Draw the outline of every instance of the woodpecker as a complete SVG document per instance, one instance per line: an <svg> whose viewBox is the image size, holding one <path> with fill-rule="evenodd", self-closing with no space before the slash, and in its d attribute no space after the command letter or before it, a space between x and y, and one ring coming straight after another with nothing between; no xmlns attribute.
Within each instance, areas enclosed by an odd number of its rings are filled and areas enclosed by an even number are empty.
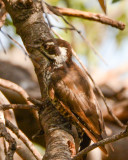
<svg viewBox="0 0 128 160"><path fill-rule="evenodd" d="M98 102L94 93L93 88L92 88L88 77L84 71L75 63L72 60L72 48L70 44L67 41L59 39L54 39L54 41L52 40L46 41L43 45L44 54L49 60L51 64L51 79L48 88L50 97L55 98L56 98L60 101L61 105L68 108L77 118L77 119L83 127L82 128L86 134L92 141L96 142L103 139L102 135L104 131L104 123ZM100 149L106 154L108 153L107 152L104 146L101 146Z"/></svg>

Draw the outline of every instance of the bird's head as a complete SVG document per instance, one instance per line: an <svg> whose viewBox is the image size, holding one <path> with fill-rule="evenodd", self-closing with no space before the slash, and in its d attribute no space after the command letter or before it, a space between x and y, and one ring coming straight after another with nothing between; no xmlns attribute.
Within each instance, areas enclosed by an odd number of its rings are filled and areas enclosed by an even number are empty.
<svg viewBox="0 0 128 160"><path fill-rule="evenodd" d="M52 62L56 65L60 65L59 66L71 60L72 54L72 49L70 45L67 41L60 39L56 39L52 40L49 40L44 42L43 47L44 53L46 57L52 61L54 61Z"/></svg>

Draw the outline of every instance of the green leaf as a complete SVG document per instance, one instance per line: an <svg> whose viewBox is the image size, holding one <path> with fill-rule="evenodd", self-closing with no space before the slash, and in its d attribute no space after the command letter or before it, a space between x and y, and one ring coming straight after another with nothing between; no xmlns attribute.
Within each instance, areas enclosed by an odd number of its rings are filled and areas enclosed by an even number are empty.
<svg viewBox="0 0 128 160"><path fill-rule="evenodd" d="M115 3L120 1L122 0L113 0L112 3Z"/></svg>

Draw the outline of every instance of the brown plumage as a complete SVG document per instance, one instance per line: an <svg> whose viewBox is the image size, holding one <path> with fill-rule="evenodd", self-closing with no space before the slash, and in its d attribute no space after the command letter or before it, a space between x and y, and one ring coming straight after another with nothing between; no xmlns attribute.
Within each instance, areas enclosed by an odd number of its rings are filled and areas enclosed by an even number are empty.
<svg viewBox="0 0 128 160"><path fill-rule="evenodd" d="M83 72L81 68L76 65L72 60L72 50L70 44L64 40L56 39L53 46L49 41L45 45L45 53L48 58L51 58L52 62L52 78L49 88L49 92L54 89L54 95L61 103L63 107L66 107L75 115L82 125L82 128L89 138L96 142L102 139L102 133L104 130L104 124L100 109L99 110L99 105L96 98L87 75ZM59 57L54 57L53 54L52 49L57 51L56 55ZM104 147L100 147L104 153L108 153Z"/></svg>

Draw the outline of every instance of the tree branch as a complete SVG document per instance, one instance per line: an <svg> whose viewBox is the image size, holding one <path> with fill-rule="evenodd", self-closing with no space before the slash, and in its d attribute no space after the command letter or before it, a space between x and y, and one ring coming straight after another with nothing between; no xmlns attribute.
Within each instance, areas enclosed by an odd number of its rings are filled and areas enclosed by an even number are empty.
<svg viewBox="0 0 128 160"><path fill-rule="evenodd" d="M87 154L87 153L96 148L103 145L113 142L126 137L128 136L128 126L127 126L125 131L120 133L116 135L114 135L108 138L102 140L96 143L95 143L88 147L83 150L76 155L73 159L73 160L77 160L81 158Z"/></svg>
<svg viewBox="0 0 128 160"><path fill-rule="evenodd" d="M4 137L5 139L9 144L8 150L6 156L6 160L13 160L13 156L16 150L16 142L14 138L11 138L13 137L9 134L11 133L8 133L6 128L3 122L2 124L0 121L0 137Z"/></svg>
<svg viewBox="0 0 128 160"><path fill-rule="evenodd" d="M8 129L7 131L8 131L10 135L14 138L17 144L17 147L16 152L22 159L26 160L30 159L32 160L36 160L36 159L33 155L31 151L29 149L23 142L23 141L18 138L12 131ZM5 119L11 121L16 127L17 125L17 123L16 122L14 113L12 109L8 109L10 110L5 111L4 112ZM7 104L9 103L5 96L0 92L0 104ZM4 154L3 156L2 151L1 149L0 156L2 156L2 160L4 159ZM0 110L0 114L3 112L2 110ZM0 118L1 116L0 120L2 120L1 118L3 117L0 115ZM1 145L2 143L0 146L5 147ZM5 124L5 123L3 120L4 124ZM3 118L4 120L4 117ZM3 121L0 121L1 122ZM6 148L6 145L5 146Z"/></svg>
<svg viewBox="0 0 128 160"><path fill-rule="evenodd" d="M7 130L5 126L4 112L1 110L0 111L0 137L4 137L7 142L9 143L9 146L7 151L5 160L13 160L13 156L16 150L16 147L17 145L15 140L10 134ZM0 90L0 105L4 100L4 96Z"/></svg>
<svg viewBox="0 0 128 160"><path fill-rule="evenodd" d="M42 158L42 156L40 154L35 148L30 140L26 137L22 131L18 129L15 125L13 125L10 121L6 120L6 124L8 128L12 130L17 136L19 138L20 138L29 149L37 160L41 160Z"/></svg>
<svg viewBox="0 0 128 160"><path fill-rule="evenodd" d="M17 95L20 95L25 103L30 104L31 106L32 103L30 101L29 102L27 98L29 97L25 90L23 88L16 84L8 80L7 80L0 78L0 87L2 87L8 89L17 93L19 94ZM3 91L4 93L4 88Z"/></svg>
<svg viewBox="0 0 128 160"><path fill-rule="evenodd" d="M34 105L20 104L3 104L1 105L0 103L0 110L4 110L5 112L5 110L14 109L30 109L39 110L39 107L38 107Z"/></svg>
<svg viewBox="0 0 128 160"><path fill-rule="evenodd" d="M6 9L11 16L14 24L16 27L17 32L21 37L26 48L30 55L32 62L33 62L39 83L42 97L42 99L47 99L48 97L48 82L45 77L47 69L49 62L46 57L42 54L42 46L44 41L54 39L50 32L49 28L45 22L43 15L42 6L42 2L39 0L34 1L28 0L23 1L13 0L7 1L9 0L3 0L5 4L6 8ZM70 132L71 132L70 125L59 113L52 104L47 104L44 109L44 106L40 107L42 108L39 113L40 121L42 127L43 127L45 135L46 145L46 152L44 158L45 159L50 160L48 159L56 160L54 159L63 160L61 159L71 160L71 155L72 155L69 144L68 145L69 140L74 145L74 141L73 137Z"/></svg>
<svg viewBox="0 0 128 160"><path fill-rule="evenodd" d="M93 21L95 21L99 22L103 24L110 25L113 27L117 28L121 30L124 30L125 28L125 24L121 22L115 21L117 20L112 20L112 19L104 15L96 13L87 12L74 9L70 8L69 8L53 7L49 5L48 6L49 8L53 13L58 15L58 13L66 16L69 16L81 18Z"/></svg>

